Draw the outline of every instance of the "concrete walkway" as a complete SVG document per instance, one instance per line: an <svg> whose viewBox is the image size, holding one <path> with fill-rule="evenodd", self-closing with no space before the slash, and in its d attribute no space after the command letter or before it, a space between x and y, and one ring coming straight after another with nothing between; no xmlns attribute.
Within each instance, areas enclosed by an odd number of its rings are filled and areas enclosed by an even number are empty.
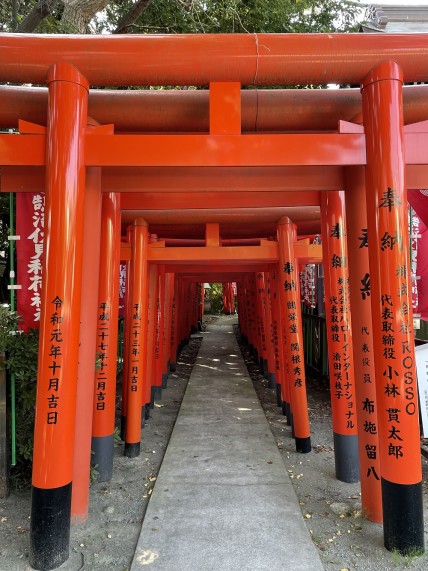
<svg viewBox="0 0 428 571"><path fill-rule="evenodd" d="M135 571L147 566L161 571L321 571L323 567L304 522L298 501L270 429L256 395L230 325L210 325L206 331L145 517L131 569Z"/></svg>

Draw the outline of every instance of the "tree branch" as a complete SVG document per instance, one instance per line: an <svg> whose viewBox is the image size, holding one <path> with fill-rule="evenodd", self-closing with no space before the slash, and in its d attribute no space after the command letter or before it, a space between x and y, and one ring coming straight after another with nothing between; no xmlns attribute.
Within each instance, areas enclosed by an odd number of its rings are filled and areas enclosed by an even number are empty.
<svg viewBox="0 0 428 571"><path fill-rule="evenodd" d="M112 33L115 34L122 34L127 33L129 29L134 25L136 21L142 14L150 4L152 0L138 0L132 7L120 20L116 28Z"/></svg>
<svg viewBox="0 0 428 571"><path fill-rule="evenodd" d="M40 23L48 16L52 13L61 0L39 0L38 2L21 22L17 27L15 31L19 33L30 33L34 32Z"/></svg>

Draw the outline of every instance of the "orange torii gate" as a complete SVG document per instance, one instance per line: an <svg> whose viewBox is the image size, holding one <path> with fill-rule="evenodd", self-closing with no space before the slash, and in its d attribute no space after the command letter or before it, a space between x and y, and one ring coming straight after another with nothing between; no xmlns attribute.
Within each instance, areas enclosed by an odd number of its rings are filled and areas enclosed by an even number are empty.
<svg viewBox="0 0 428 571"><path fill-rule="evenodd" d="M162 236L200 239L203 225L217 223L229 239L278 235L280 249L277 279L283 302L279 308L283 333L291 353L290 367L301 360L298 325L296 271L290 218L299 224L300 233L319 232L320 192L352 190L353 204L367 212L367 227L345 226L343 212L333 206L325 223L329 244L325 261L327 275L339 267L348 268L351 287L367 290L369 274L371 313L361 309L361 316L373 315L372 323L363 324L372 340L378 416L369 422L380 438L359 451L372 460L381 458L381 475L374 463L365 464L363 495L382 491L385 547L402 551L423 549L422 482L419 442L418 411L412 330L406 217L406 187L426 187L428 158L423 86L412 92L417 109L404 128L402 83L427 81L428 45L426 36L329 34L300 35L108 36L28 36L0 35L0 82L47 84L47 91L24 89L25 97L38 102L27 117L12 113L6 121L19 122L19 134L0 134L0 158L3 191L46 189L45 259L34 460L31 530L31 563L38 569L52 569L67 559L73 477L73 453L80 310L82 275L89 262L84 250L84 222L93 212L84 194L89 178L95 193L122 193L122 224L134 224L131 234L134 267L130 330L144 344L141 322L147 302L146 276L150 255L159 256L151 261L163 265L171 262L165 248L148 246L148 231ZM143 134L132 118L121 134L115 134L113 125L95 125L88 118L89 85L209 85L209 120L196 130L165 132L159 127ZM320 109L308 98L300 127L289 123L282 133L271 127L275 114L266 112L266 121L242 128L241 102L254 97L241 94L241 85L297 85L330 82L362 85L362 106L350 115L340 115L339 127L332 132L332 114L325 123L314 120ZM142 394L140 362L126 393L132 420L126 449L129 456L138 453L141 406L147 403ZM243 258L228 251L228 246L213 245L219 234L212 227L206 238L211 261L237 265ZM342 294L331 295L330 306L349 312L346 274L341 275ZM194 263L197 276L206 275L200 254L183 247L186 263ZM351 266L347 260L357 260L358 240L368 235L369 271L365 259ZM303 382L296 368L289 398L304 405L301 393L294 395ZM310 445L302 416L295 442L306 451ZM110 118L108 95L101 123L120 123L120 111ZM331 321L332 336L338 327L350 335L350 322ZM338 433L343 459L348 459L347 434ZM253 252L257 269L273 259ZM354 312L369 297L351 295ZM17 89L0 89L3 104ZM323 95L333 108L342 95ZM169 273L179 272L180 260L175 259ZM194 234L184 232L187 223L195 224ZM371 503L379 520L379 498ZM349 349L334 361L342 366ZM256 103L256 115L269 104ZM349 254L342 247L346 235ZM248 281L246 290L251 297L252 285ZM364 428L359 427L359 437L364 439ZM180 126L194 124L184 118ZM362 356L354 347L355 361ZM347 112L353 107L342 101Z"/></svg>

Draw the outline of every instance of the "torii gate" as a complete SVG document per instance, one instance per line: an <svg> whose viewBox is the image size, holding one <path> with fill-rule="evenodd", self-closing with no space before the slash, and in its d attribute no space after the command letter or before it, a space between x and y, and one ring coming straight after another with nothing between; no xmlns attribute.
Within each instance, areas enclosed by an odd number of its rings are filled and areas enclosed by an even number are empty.
<svg viewBox="0 0 428 571"><path fill-rule="evenodd" d="M406 208L406 187L426 187L428 155L425 123L403 126L402 83L427 81L428 42L426 36L329 34L302 35L106 36L24 36L0 35L0 82L48 84L47 127L21 122L19 134L0 134L0 163L2 167L2 190L34 190L45 182L46 198L45 259L32 498L31 563L38 569L52 569L67 559L73 470L74 410L78 359L80 294L84 259L83 224L91 211L85 202L85 170L94 194L124 192L123 223L135 222L131 241L134 264L133 300L140 311L147 302L141 274L149 257L146 215L161 207L160 188L169 191L170 209L199 207L199 224L224 223L239 233L239 218L246 206L259 236L274 235L278 221L279 269L282 299L290 309L296 307L294 241L289 218L280 218L288 196L293 206L322 207L325 263L327 272L332 336L346 345L350 322L333 321L335 311L348 315L346 283L350 278L355 338L369 335L376 379L377 423L367 420L367 428L379 434L379 444L366 444L366 456L372 461L381 459L381 469L385 547L393 550L423 549L422 483L409 279ZM115 134L112 125L88 126L88 86L121 85L209 85L209 121L196 133L162 133L159 124L152 134ZM362 128L360 112L344 118L335 132L314 132L328 127L317 121L318 107L308 102L302 122L290 128L308 132L258 133L258 113L266 108L256 94L256 126L243 133L241 115L241 85L312 84L329 82L359 84L362 90ZM357 441L355 430L347 432L343 417L334 430L339 459L355 456ZM32 113L43 113L45 91L24 90L24 96L38 102ZM170 263L162 248L152 248L153 262ZM151 227L155 233L158 222L184 223L166 212ZM348 348L335 359L347 376ZM263 217L253 208L276 208L278 217ZM413 100L421 113L425 91L419 87ZM114 104L107 96L102 123L110 123L109 106ZM359 408L370 413L375 401L367 396ZM137 452L139 440L127 439L129 456ZM347 198L348 230L344 224L343 188ZM219 261L227 260L227 246L212 245L206 248L223 248ZM138 131L133 114L124 130ZM134 400L135 419L141 414L141 400ZM336 377L336 395L342 395L342 377ZM196 252L191 259L201 270L201 257ZM330 103L343 96L323 94ZM356 408L347 410L349 428ZM14 88L4 88L2 98L14 93ZM365 249L369 235L370 271ZM282 308L285 325L292 316ZM371 463L367 474L379 476ZM364 304L370 291L371 311ZM237 193L225 196L224 191L231 188ZM52 341L60 344L53 355ZM220 196L226 206L217 209ZM59 409L64 420L56 422ZM216 238L208 231L207 242ZM130 327L138 328L137 316ZM342 101L348 111L353 105ZM361 367L360 375L370 375Z"/></svg>

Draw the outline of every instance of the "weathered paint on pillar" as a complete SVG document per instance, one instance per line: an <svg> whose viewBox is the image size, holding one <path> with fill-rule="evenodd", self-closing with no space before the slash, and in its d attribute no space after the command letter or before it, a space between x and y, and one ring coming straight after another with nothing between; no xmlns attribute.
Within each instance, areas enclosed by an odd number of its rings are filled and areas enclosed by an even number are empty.
<svg viewBox="0 0 428 571"><path fill-rule="evenodd" d="M347 251L344 192L332 191L321 193L322 235L324 270L326 322L333 429L336 477L340 480L349 483L359 481L359 462L355 387L349 289L349 263Z"/></svg>
<svg viewBox="0 0 428 571"><path fill-rule="evenodd" d="M365 182L365 170L361 167L348 167L345 171L345 202L347 218L347 241L349 266L350 293L352 312L352 327L357 418L362 506L365 516L371 521L382 522L381 475L378 432L373 337L368 241Z"/></svg>
<svg viewBox="0 0 428 571"><path fill-rule="evenodd" d="M362 83L362 96L367 158L366 174L367 208L376 380L380 455L382 470L382 492L385 548L403 553L424 549L421 455L420 448L418 402L414 349L412 304L410 294L410 269L408 239L407 200L405 173L402 92L402 73L396 62L384 62L372 70Z"/></svg>
<svg viewBox="0 0 428 571"><path fill-rule="evenodd" d="M130 330L130 345L128 381L126 429L124 454L131 458L139 456L140 450L142 411L141 412L144 389L144 383L146 366L147 320L147 258L148 236L147 224L143 218L137 218L134 222L132 229L132 239L131 243L132 251L131 277L132 283L132 296Z"/></svg>
<svg viewBox="0 0 428 571"><path fill-rule="evenodd" d="M308 413L304 360L302 325L300 302L298 291L299 282L293 245L294 233L291 221L288 217L284 217L279 220L278 229L279 255L281 268L280 287L281 302L285 309L287 334L286 341L288 350L287 354L289 358L289 376L293 418L294 434L297 452L307 453L311 451L310 427Z"/></svg>
<svg viewBox="0 0 428 571"><path fill-rule="evenodd" d="M96 349L98 285L99 281L101 224L101 168L89 168L86 174L86 182L84 224L84 246L82 273L82 289L80 317L79 353L76 413L78 420L75 427L75 437L73 463L73 482L71 511L72 517L72 523L76 524L86 520L88 515L90 471L94 384L94 364Z"/></svg>
<svg viewBox="0 0 428 571"><path fill-rule="evenodd" d="M70 525L76 400L83 245L83 228L85 183L84 150L83 146L87 121L88 84L79 72L69 64L59 63L50 68L47 80L49 89L47 138L45 231L43 279L33 462L30 546L30 563L34 569L52 569L60 565L68 558Z"/></svg>
<svg viewBox="0 0 428 571"><path fill-rule="evenodd" d="M93 411L92 454L91 461L92 465L97 467L97 482L109 481L112 477L113 467L116 389L118 325L119 274L120 258L120 193L103 193L102 205L101 252L99 291L98 290L97 351Z"/></svg>

